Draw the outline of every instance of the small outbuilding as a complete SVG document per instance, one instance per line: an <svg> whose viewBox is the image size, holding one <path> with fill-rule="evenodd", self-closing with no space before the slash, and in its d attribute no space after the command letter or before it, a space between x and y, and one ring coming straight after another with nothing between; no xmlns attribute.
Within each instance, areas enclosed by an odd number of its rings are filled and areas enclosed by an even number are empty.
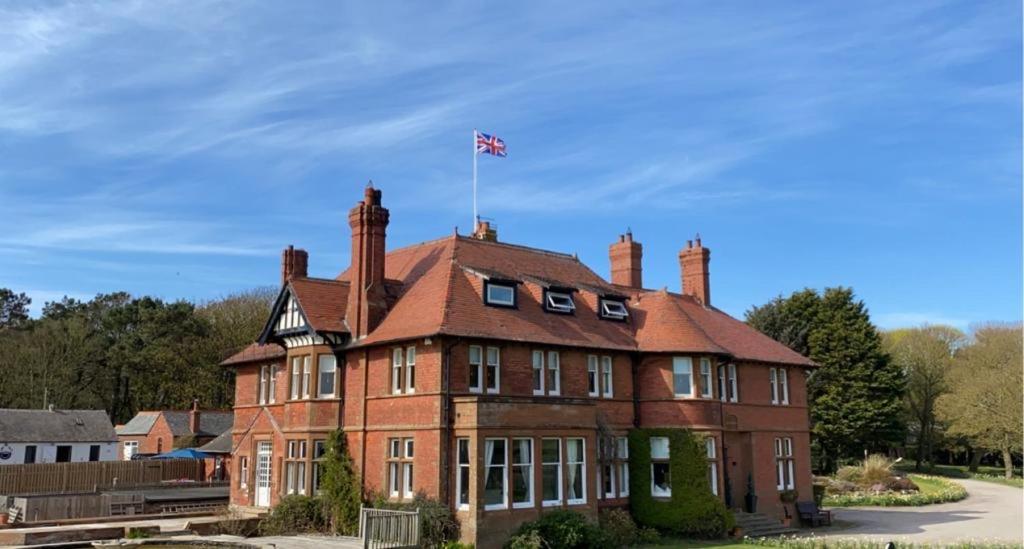
<svg viewBox="0 0 1024 549"><path fill-rule="evenodd" d="M109 461L118 460L117 437L112 422L104 410L60 410L52 408L46 410L0 409L0 465L73 462Z"/></svg>

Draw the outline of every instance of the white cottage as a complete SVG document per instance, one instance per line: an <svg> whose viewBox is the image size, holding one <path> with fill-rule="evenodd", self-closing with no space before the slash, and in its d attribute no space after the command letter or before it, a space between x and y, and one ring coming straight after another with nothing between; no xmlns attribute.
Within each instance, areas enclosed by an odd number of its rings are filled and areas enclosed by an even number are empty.
<svg viewBox="0 0 1024 549"><path fill-rule="evenodd" d="M65 462L110 461L118 459L117 450L117 436L109 417L104 410L51 410L0 409L0 465Z"/></svg>

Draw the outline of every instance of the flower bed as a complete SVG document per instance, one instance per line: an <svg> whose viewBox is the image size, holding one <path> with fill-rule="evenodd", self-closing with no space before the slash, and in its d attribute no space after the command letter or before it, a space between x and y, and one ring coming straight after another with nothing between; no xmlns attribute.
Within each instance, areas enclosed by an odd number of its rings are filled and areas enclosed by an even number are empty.
<svg viewBox="0 0 1024 549"><path fill-rule="evenodd" d="M752 546L775 547L790 549L884 549L891 540L900 549L1018 549L1022 546L1018 543L990 540L968 540L943 543L918 543L908 542L897 539L854 539L805 537L801 538L784 537L768 538L746 539L745 543Z"/></svg>
<svg viewBox="0 0 1024 549"><path fill-rule="evenodd" d="M956 482L939 477L920 475L914 475L910 477L918 486L920 491L912 491L898 492L890 491L877 493L861 491L842 494L825 495L823 506L834 507L865 506L917 506L958 501L967 497L967 492L965 488Z"/></svg>

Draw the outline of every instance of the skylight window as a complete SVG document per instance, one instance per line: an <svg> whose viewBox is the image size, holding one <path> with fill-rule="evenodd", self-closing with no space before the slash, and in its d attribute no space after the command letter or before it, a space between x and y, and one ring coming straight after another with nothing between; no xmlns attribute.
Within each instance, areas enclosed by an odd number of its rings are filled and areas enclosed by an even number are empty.
<svg viewBox="0 0 1024 549"><path fill-rule="evenodd" d="M600 299L600 313L602 318L617 320L625 320L628 316L628 311L625 305L622 301L607 299Z"/></svg>
<svg viewBox="0 0 1024 549"><path fill-rule="evenodd" d="M572 313L575 309L575 305L573 300L571 294L562 292L552 291L547 291L546 293L545 306L548 311L562 313Z"/></svg>
<svg viewBox="0 0 1024 549"><path fill-rule="evenodd" d="M487 304L505 307L515 307L515 289L513 285L490 282L485 283L485 300Z"/></svg>

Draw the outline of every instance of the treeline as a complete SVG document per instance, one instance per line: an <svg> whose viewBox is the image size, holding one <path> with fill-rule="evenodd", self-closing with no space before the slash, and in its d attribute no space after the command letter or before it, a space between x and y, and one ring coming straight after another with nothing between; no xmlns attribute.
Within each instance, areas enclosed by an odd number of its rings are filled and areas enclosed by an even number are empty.
<svg viewBox="0 0 1024 549"><path fill-rule="evenodd" d="M202 408L230 408L233 402L233 371L219 366L219 362L254 341L265 323L275 294L273 289L258 289L199 304L183 301L167 302L153 297L135 297L123 292L98 295L89 302L68 298L45 304L38 320L28 317L29 297L0 288L0 408L44 408L48 403L63 409L104 409L115 423L127 422L138 410L190 408L193 399L198 399Z"/></svg>
<svg viewBox="0 0 1024 549"><path fill-rule="evenodd" d="M816 362L820 366L808 377L808 397L812 426L812 451L816 470L829 472L868 453L886 453L910 456L920 463L934 464L937 450L970 454L973 467L987 454L998 455L1010 477L1014 456L1020 455L1024 428L1021 403L1024 398L1022 371L1024 337L1021 324L987 324L974 327L970 336L949 326L927 326L883 332L872 324L866 307L849 288L826 288L822 293L808 288L746 311L747 323Z"/></svg>

